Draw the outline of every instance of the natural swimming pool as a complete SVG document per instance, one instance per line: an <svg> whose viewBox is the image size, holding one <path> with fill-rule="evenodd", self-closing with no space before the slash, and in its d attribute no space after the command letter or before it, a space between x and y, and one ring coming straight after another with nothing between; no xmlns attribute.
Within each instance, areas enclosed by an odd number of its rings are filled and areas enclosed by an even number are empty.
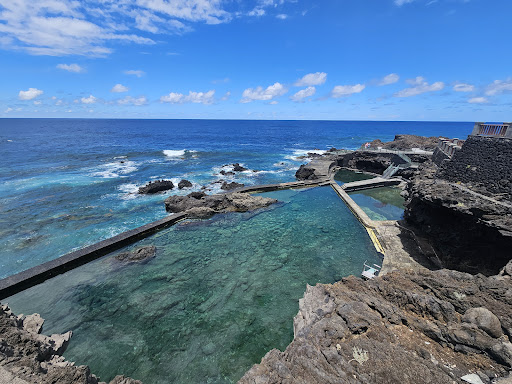
<svg viewBox="0 0 512 384"><path fill-rule="evenodd" d="M352 192L349 193L350 196L372 220L380 221L387 220L399 220L403 218L404 208L404 199L400 194L402 189L395 187L380 187L376 188Z"/></svg>
<svg viewBox="0 0 512 384"><path fill-rule="evenodd" d="M306 284L331 283L351 274L359 275L364 261L380 264L380 259L363 227L330 187L320 187L312 189L279 191L264 194L282 201L269 209L255 212L219 215L207 221L188 221L158 233L128 248L137 248L143 245L154 245L158 248L156 257L142 264L123 264L110 255L62 275L7 299L15 313L40 313L46 320L44 333L53 333L73 330L74 334L65 356L78 364L87 364L95 374L108 381L119 373L143 380L144 384L163 383L235 382L271 348L284 349L293 337L293 318L298 310L298 299L302 297Z"/></svg>
<svg viewBox="0 0 512 384"><path fill-rule="evenodd" d="M375 177L375 176L366 173L353 171L354 170L345 169L341 169L334 175L334 180L340 185L351 182L371 179Z"/></svg>

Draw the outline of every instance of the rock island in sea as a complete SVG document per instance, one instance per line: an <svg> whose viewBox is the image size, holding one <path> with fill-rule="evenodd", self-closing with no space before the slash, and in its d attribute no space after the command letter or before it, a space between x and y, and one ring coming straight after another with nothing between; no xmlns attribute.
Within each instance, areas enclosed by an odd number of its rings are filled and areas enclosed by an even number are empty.
<svg viewBox="0 0 512 384"><path fill-rule="evenodd" d="M404 158L395 153L382 151L363 151L346 154L330 153L302 168L297 177L313 180L332 176L333 167L346 167L377 174L394 171L394 176L400 175L407 182L403 195L407 198L404 222L375 224L363 217L383 247L385 274L367 282L355 277L348 277L335 284L319 284L307 288L294 321L294 340L284 351L272 350L241 379L241 383L263 383L306 382L311 383L348 382L352 383L505 382L512 366L512 294L510 253L511 245L511 179L512 139L479 134L480 125L465 142L440 141L435 148L433 156L417 151L407 155L411 166L402 166ZM2 335L11 332L20 336L5 338L4 351L15 351L19 356L27 353L19 348L19 340L27 338L24 320L18 320L3 306L4 324ZM42 377L52 370L53 352L36 355L35 359L46 364L29 363L36 368L24 370L11 359L5 358L0 363L1 368L22 379L35 372ZM96 383L85 367L78 367L77 382ZM395 143L404 140L403 135L392 144L394 149L412 149ZM416 147L421 147L414 138L407 137ZM180 205L183 201L171 201L168 206Z"/></svg>

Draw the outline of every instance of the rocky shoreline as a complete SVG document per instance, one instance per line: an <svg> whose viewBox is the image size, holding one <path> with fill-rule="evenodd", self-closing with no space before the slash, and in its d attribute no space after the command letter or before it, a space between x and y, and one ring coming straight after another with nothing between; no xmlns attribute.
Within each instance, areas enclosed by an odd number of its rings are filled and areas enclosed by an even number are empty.
<svg viewBox="0 0 512 384"><path fill-rule="evenodd" d="M405 219L402 224L415 241L425 239L432 252L412 252L407 256L423 267L407 271L408 263L399 264L400 269L366 282L352 275L335 284L318 284L313 287L308 286L294 321L294 339L284 352L272 350L241 379L240 383L485 383L512 383L512 260L512 204L503 193L494 198L493 189L482 194L482 189L459 181L455 175L448 173L446 163L441 167L433 165L428 154L419 153L411 156L418 168L400 170L398 175L407 181ZM7 377L20 384L36 382L96 384L100 381L83 366L77 367L63 359L61 355L71 334L46 336L40 335L42 320L36 315L25 318L15 316L4 305L0 310L0 379ZM275 200L242 193L209 196L199 191L185 196L172 196L165 200L166 211L174 213L184 212L191 218L206 218L218 212L245 211L270 206ZM315 161L323 162L321 173L311 163L300 167L296 175L299 180L314 180L329 172L333 165L381 175L391 164L400 162L396 154L365 151L342 153L332 150L322 156L314 154ZM392 143L372 142L370 147L430 150L436 146L436 138L421 138L408 135L398 135ZM117 258L124 262L140 261L155 256L156 249L142 249ZM133 384L141 382L119 376L110 384ZM509 185L498 182L492 186L495 190ZM399 235L393 234L397 241L406 241Z"/></svg>

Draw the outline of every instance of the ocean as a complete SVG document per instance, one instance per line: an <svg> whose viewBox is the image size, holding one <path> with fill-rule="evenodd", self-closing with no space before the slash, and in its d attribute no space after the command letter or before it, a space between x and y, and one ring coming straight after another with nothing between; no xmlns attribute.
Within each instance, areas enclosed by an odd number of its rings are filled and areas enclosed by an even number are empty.
<svg viewBox="0 0 512 384"><path fill-rule="evenodd" d="M395 134L403 133L430 136L442 136L465 138L471 131L473 122L387 122L365 121L268 121L228 120L117 120L95 119L0 119L0 151L2 160L0 164L0 279L56 258L74 250L163 217L167 214L162 202L170 194L187 194L206 185L210 194L220 191L219 180L234 181L248 185L293 181L296 168L306 160L300 157L313 150L324 151L332 147L354 149L373 139L392 140ZM138 187L156 179L171 179L176 185L182 178L193 182L193 187L150 196L137 194ZM232 163L239 163L249 170L232 176L222 176L220 170L229 171Z"/></svg>

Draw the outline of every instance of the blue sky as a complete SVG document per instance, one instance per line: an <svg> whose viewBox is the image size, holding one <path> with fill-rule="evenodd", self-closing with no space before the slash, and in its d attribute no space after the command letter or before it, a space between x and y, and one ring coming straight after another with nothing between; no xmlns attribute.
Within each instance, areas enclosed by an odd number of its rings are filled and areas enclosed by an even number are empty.
<svg viewBox="0 0 512 384"><path fill-rule="evenodd" d="M0 0L0 117L63 117L275 119L512 121L512 0L502 0L192 0Z"/></svg>

